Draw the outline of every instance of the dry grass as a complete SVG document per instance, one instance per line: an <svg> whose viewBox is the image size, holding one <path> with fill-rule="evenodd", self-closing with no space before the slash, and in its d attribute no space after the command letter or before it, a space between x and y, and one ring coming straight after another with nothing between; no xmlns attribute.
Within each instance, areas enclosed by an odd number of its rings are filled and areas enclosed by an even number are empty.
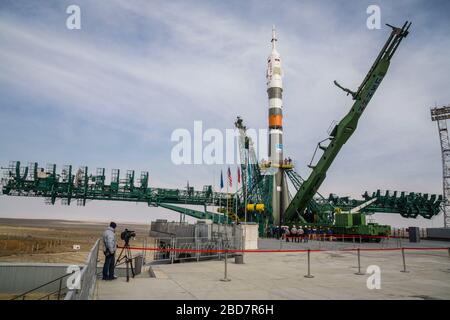
<svg viewBox="0 0 450 320"><path fill-rule="evenodd" d="M97 223L55 220L6 219L1 218L0 221L0 262L31 262L54 263L72 263L76 264L85 262L87 254L106 227L108 223ZM138 225L119 225L119 232L126 227L136 231L138 236L142 237L147 235L148 230L148 226ZM81 250L73 250L73 245L81 245Z"/></svg>

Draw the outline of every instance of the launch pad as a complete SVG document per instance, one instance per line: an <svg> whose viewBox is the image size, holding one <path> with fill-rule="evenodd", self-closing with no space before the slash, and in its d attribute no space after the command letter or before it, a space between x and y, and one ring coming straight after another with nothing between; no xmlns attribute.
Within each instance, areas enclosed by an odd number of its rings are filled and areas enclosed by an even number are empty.
<svg viewBox="0 0 450 320"><path fill-rule="evenodd" d="M318 191L326 177L327 172L343 146L356 130L360 118L387 73L391 60L403 39L408 36L411 23L405 22L401 28L393 27L391 33L358 89L353 91L342 86L335 81L336 86L352 97L353 104L341 121L333 125L327 138L319 142L314 153L323 152L317 163L312 162L307 166L312 170L308 178L304 179L295 171L292 159L284 157L283 132L283 90L281 57L277 50L277 36L274 27L272 31L272 50L267 61L268 127L268 161L261 163L256 154L253 144L242 119L238 117L234 125L239 132L239 143L240 167L242 174L242 187L236 193L215 192L212 185L204 186L200 192L191 187L173 189L150 187L148 172L142 172L138 178L133 170L128 170L124 178L120 177L120 170L112 169L110 183L106 182L105 168L98 168L95 173L89 173L87 166L76 169L66 165L59 174L54 164L42 168L35 162L23 167L20 162L12 162L4 170L2 193L10 196L43 197L47 204L54 205L59 198L62 204L69 205L74 201L83 207L90 200L142 202L150 206L161 207L199 219L210 219L216 223L230 223L255 222L259 224L260 235L266 234L273 226L290 225L313 226L325 229L332 229L347 234L387 235L390 231L389 227L366 222L365 215L380 212L388 212L410 218L422 217L429 219L440 213L443 200L442 195L388 191L364 192L361 201L334 195L324 197ZM199 205L201 210L189 209L179 205ZM207 210L208 206L219 207L217 212ZM291 193L289 184L295 189Z"/></svg>
<svg viewBox="0 0 450 320"><path fill-rule="evenodd" d="M199 263L169 264L152 266L153 277L139 277L132 280L131 287L123 277L113 282L99 282L97 300L114 299L137 299L162 300L166 299L185 300L209 299L228 300L276 300L281 299L294 300L327 299L350 300L370 299L419 300L450 299L448 270L449 260L447 251L408 251L406 258L409 273L402 273L401 251L387 250L385 251L364 251L361 255L361 271L365 273L368 266L378 265L382 270L381 290L369 290L366 283L371 274L355 275L358 270L356 252L333 251L327 252L311 252L311 271L314 278L305 278L307 271L307 252L249 253L245 255L246 264L228 263L228 272L230 282L219 281L223 275L224 261L206 261ZM260 239L258 246L264 250L279 249L279 241L272 239ZM448 246L447 242L424 241L416 247ZM293 250L308 247L295 243L282 244L284 249ZM327 245L336 249L336 243L323 242L321 248L328 249ZM373 248L379 245L366 243L360 248ZM316 242L310 248L319 248ZM350 245L338 243L344 248Z"/></svg>

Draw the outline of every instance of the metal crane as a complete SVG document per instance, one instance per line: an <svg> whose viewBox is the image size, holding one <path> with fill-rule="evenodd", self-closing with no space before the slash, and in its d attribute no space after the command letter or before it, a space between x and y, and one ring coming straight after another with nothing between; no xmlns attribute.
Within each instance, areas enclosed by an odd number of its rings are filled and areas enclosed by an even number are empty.
<svg viewBox="0 0 450 320"><path fill-rule="evenodd" d="M339 123L335 125L327 139L329 142L327 146L322 145L325 140L319 143L318 148L325 152L314 167L311 162L309 167L313 169L309 177L301 186L284 213L284 221L293 220L297 216L302 218L305 210L323 182L326 177L327 172L342 147L356 130L359 119L379 86L386 74L390 65L390 61L402 40L408 35L411 23L406 21L402 28L395 27L388 25L393 30L367 75L364 79L356 92L350 90L343 87L334 80L335 85L353 97L354 102L350 110L347 114Z"/></svg>

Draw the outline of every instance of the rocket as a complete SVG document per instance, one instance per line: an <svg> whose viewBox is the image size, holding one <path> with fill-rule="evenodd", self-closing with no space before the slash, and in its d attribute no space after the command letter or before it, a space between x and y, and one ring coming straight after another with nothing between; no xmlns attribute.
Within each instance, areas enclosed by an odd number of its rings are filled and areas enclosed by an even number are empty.
<svg viewBox="0 0 450 320"><path fill-rule="evenodd" d="M273 221L274 225L281 225L283 222L282 214L288 206L288 189L282 166L283 162L283 105L282 94L283 92L281 58L277 50L277 37L274 25L272 28L272 50L268 58L268 63L266 76L267 80L267 92L269 101L268 120L269 134L268 138L269 142L268 150L269 161L272 167L278 168L273 178L272 195L272 201Z"/></svg>
<svg viewBox="0 0 450 320"><path fill-rule="evenodd" d="M267 79L267 89L269 104L268 124L269 128L269 161L273 164L281 164L283 160L283 147L282 138L283 134L282 119L283 118L282 111L283 106L282 99L282 94L283 90L282 79L281 58L276 48L277 39L276 34L275 26L272 27L272 51L268 58L268 64L266 77Z"/></svg>

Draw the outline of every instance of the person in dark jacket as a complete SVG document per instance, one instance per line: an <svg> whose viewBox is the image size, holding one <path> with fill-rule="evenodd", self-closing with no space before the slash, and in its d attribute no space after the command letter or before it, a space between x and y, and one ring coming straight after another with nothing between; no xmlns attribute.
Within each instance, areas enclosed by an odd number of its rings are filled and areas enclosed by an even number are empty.
<svg viewBox="0 0 450 320"><path fill-rule="evenodd" d="M115 234L115 230L117 225L113 222L111 222L109 227L104 232L102 237L103 241L104 252L105 258L105 262L103 268L103 275L102 280L114 280L118 278L114 276L115 260L115 253L117 246L117 242Z"/></svg>
<svg viewBox="0 0 450 320"><path fill-rule="evenodd" d="M304 241L306 244L309 240L310 235L311 233L309 228L305 226L304 231Z"/></svg>

